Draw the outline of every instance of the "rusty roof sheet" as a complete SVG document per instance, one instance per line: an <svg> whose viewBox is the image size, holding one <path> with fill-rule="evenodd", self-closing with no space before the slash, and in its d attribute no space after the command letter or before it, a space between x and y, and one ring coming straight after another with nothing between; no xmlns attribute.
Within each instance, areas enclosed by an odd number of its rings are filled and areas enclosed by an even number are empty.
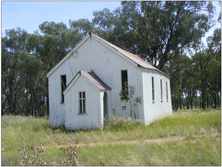
<svg viewBox="0 0 222 167"><path fill-rule="evenodd" d="M101 90L111 90L111 88L100 79L94 72L95 71L88 72L84 71L80 71L81 73L82 74L93 84L98 88Z"/></svg>
<svg viewBox="0 0 222 167"><path fill-rule="evenodd" d="M158 71L163 74L169 77L169 76L160 70L154 67L154 66L147 62L142 59L143 58L138 57L138 55L136 55L124 50L121 48L113 44L98 36L93 33L92 33L93 35L101 40L116 50L128 58L133 61L138 65L144 68L152 69Z"/></svg>
<svg viewBox="0 0 222 167"><path fill-rule="evenodd" d="M100 90L111 90L111 88L100 79L94 72L94 71L89 72L83 71L79 71L73 78L66 87L66 89L62 92L65 92L68 88L69 90L70 85L72 85L71 83L79 76L83 75L93 84Z"/></svg>

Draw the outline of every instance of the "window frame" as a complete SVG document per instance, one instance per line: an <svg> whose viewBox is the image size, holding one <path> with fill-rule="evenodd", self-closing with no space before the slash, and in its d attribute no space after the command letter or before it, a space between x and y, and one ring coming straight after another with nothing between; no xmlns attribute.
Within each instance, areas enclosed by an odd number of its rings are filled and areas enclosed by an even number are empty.
<svg viewBox="0 0 222 167"><path fill-rule="evenodd" d="M160 79L160 88L161 98L161 102L163 102L163 90L162 83L162 79Z"/></svg>
<svg viewBox="0 0 222 167"><path fill-rule="evenodd" d="M78 101L79 103L79 113L78 114L82 115L87 114L86 111L86 92L84 91L80 92L79 92L78 96L79 95Z"/></svg>
<svg viewBox="0 0 222 167"><path fill-rule="evenodd" d="M166 80L166 100L168 103L168 85Z"/></svg>
<svg viewBox="0 0 222 167"><path fill-rule="evenodd" d="M151 79L152 91L152 103L156 102L155 101L155 92L154 81L154 77L152 75Z"/></svg>
<svg viewBox="0 0 222 167"><path fill-rule="evenodd" d="M59 103L64 104L65 101L63 92L66 88L67 84L66 86L67 81L66 83L67 78L66 80L66 75L62 75L60 76L61 84L61 102ZM65 78L65 83L64 81Z"/></svg>
<svg viewBox="0 0 222 167"><path fill-rule="evenodd" d="M128 94L128 70L121 70L121 90L122 92L125 88L123 87L125 87L124 85L126 82L127 86L127 89L126 87L127 91L127 96ZM124 74L122 73L126 72L125 76L127 77L125 78L123 78ZM123 100L127 99L127 97L124 97Z"/></svg>
<svg viewBox="0 0 222 167"><path fill-rule="evenodd" d="M128 89L128 71L126 70L121 70L121 90L124 90L124 84L126 81L127 85L127 91ZM123 78L123 72L126 72L126 78Z"/></svg>

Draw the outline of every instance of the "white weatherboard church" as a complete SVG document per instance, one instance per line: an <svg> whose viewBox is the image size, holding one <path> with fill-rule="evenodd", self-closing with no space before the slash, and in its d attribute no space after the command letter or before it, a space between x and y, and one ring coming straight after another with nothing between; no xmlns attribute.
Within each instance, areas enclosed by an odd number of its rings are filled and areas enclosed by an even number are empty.
<svg viewBox="0 0 222 167"><path fill-rule="evenodd" d="M153 121L167 116L172 114L170 83L170 77L140 58L138 56L128 52L112 44L92 33L90 33L74 48L55 66L51 70L47 75L49 82L49 98L50 126L56 126L65 125L66 128L71 129L93 129L98 128L103 129L105 116L110 121L114 115L115 117L122 116L130 117L130 105L125 101L121 101L119 94L123 87L124 82L127 82L129 86L134 86L136 90L133 97L139 97L143 100L136 107L138 117L144 124L149 125Z"/></svg>

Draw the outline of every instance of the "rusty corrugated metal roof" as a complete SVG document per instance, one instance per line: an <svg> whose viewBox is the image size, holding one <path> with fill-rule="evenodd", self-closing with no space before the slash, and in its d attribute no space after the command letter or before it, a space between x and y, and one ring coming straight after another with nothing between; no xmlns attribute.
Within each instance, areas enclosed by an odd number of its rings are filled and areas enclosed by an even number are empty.
<svg viewBox="0 0 222 167"><path fill-rule="evenodd" d="M88 72L84 71L80 71L81 73L82 74L92 83L98 88L101 90L111 90L111 88L100 79L94 72L95 71Z"/></svg>
<svg viewBox="0 0 222 167"><path fill-rule="evenodd" d="M94 72L94 71L89 72L83 71L79 71L69 83L66 88L63 92L65 92L65 90L69 89L68 86L69 88L71 84L75 79L78 75L79 73L79 76L83 75L93 84L100 90L111 90L111 88L100 79Z"/></svg>
<svg viewBox="0 0 222 167"><path fill-rule="evenodd" d="M101 40L116 50L128 58L133 61L138 65L144 68L152 69L158 71L163 74L169 77L169 76L149 63L145 61L137 55L131 53L113 44L98 36L93 33L92 33L93 35Z"/></svg>
<svg viewBox="0 0 222 167"><path fill-rule="evenodd" d="M170 78L167 74L164 73L160 70L154 67L154 66L147 62L142 59L136 55L124 50L119 47L114 45L102 38L98 36L93 33L91 33L92 36L100 40L104 43L106 44L120 53L135 63L140 67L146 68L148 69L152 69L157 71L165 75ZM47 77L49 77L63 62L67 60L72 53L73 53L76 48L81 46L84 42L90 38L90 35L88 35L71 51L58 63L47 73Z"/></svg>

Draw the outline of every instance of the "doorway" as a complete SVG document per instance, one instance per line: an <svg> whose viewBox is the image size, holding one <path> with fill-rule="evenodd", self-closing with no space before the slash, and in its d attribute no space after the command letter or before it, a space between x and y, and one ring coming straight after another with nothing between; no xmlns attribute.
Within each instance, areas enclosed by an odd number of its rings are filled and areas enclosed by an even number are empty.
<svg viewBox="0 0 222 167"><path fill-rule="evenodd" d="M107 121L108 121L108 113L107 109L108 111L107 100L108 97L106 92L105 91L103 98L103 105L104 109L103 107L104 115L104 122Z"/></svg>

